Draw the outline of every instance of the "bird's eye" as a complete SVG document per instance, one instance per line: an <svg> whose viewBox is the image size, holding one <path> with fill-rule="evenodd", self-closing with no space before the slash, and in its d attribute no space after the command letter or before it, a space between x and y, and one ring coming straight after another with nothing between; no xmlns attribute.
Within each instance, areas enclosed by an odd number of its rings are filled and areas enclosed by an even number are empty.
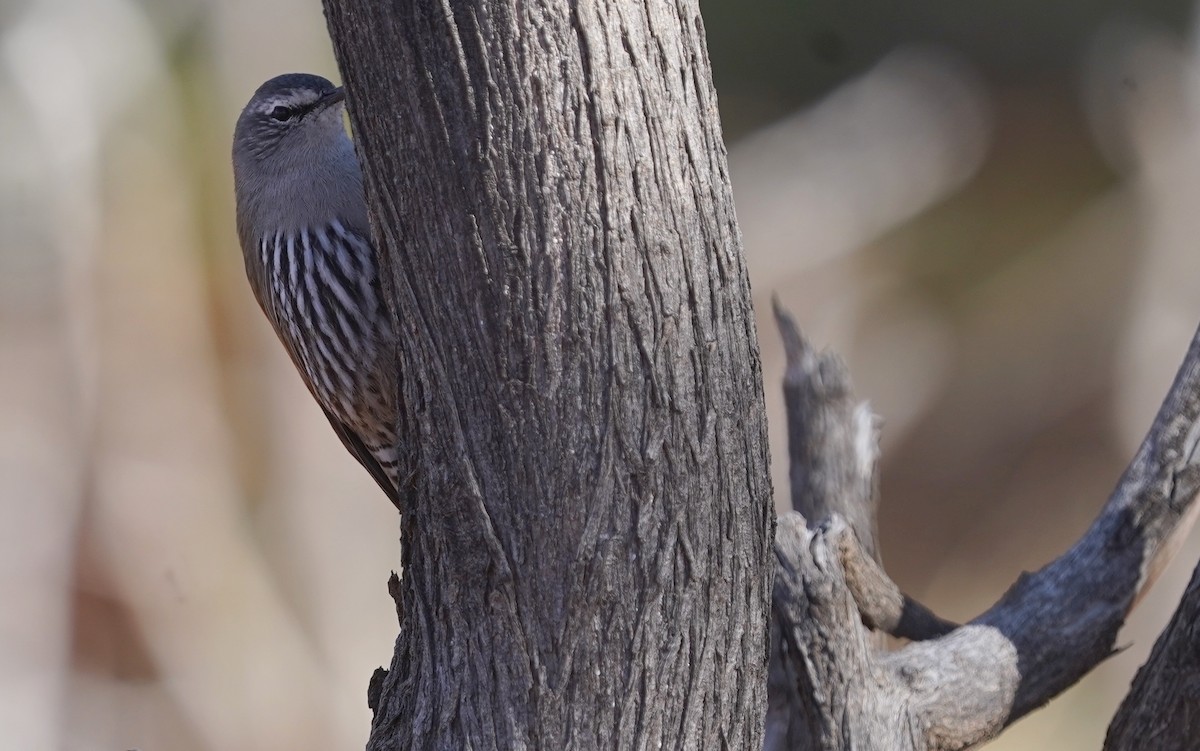
<svg viewBox="0 0 1200 751"><path fill-rule="evenodd" d="M271 118L277 121L283 122L291 119L295 115L295 111L285 106L276 106L270 113Z"/></svg>

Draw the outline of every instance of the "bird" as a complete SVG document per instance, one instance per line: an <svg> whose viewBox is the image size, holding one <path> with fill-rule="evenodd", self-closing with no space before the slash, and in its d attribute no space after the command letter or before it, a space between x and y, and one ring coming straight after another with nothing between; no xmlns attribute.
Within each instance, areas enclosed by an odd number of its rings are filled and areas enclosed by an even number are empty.
<svg viewBox="0 0 1200 751"><path fill-rule="evenodd" d="M397 409L395 329L382 298L378 257L371 240L360 164L343 119L345 91L319 75L292 73L270 78L255 91L235 124L232 151L237 230L249 283L259 304L309 390L346 448L376 481L398 509L401 502L396 439Z"/></svg>

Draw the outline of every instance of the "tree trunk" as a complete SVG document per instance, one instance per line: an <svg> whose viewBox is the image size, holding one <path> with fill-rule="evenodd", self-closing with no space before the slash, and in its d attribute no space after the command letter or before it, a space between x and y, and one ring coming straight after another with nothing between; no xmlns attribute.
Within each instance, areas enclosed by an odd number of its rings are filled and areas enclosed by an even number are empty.
<svg viewBox="0 0 1200 751"><path fill-rule="evenodd" d="M699 11L695 0L565 2L520 0L366 3L326 0L327 19L345 81L390 308L399 326L403 451L416 487L401 516L405 567L398 596L404 617L390 671L377 684L370 749L759 748L763 740L773 523L760 369L750 298Z"/></svg>

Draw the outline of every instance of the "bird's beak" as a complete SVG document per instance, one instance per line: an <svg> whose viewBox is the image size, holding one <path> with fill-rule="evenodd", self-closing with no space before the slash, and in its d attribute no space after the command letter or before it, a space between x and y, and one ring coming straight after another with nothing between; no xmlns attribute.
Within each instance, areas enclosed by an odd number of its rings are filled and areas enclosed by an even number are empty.
<svg viewBox="0 0 1200 751"><path fill-rule="evenodd" d="M317 102L322 108L331 106L337 103L345 101L345 92L344 87L339 87L325 94Z"/></svg>

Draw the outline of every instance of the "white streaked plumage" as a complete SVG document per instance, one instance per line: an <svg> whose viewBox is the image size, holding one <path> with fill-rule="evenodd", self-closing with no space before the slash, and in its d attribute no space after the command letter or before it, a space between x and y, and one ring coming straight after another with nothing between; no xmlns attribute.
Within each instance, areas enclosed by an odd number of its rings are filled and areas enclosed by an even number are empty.
<svg viewBox="0 0 1200 751"><path fill-rule="evenodd" d="M401 495L395 429L397 418L393 328L381 300L376 254L370 242L360 168L342 121L341 91L322 77L291 73L264 83L244 109L235 129L233 153L238 229L250 282L260 304L310 390L347 448L368 470L397 506Z"/></svg>

